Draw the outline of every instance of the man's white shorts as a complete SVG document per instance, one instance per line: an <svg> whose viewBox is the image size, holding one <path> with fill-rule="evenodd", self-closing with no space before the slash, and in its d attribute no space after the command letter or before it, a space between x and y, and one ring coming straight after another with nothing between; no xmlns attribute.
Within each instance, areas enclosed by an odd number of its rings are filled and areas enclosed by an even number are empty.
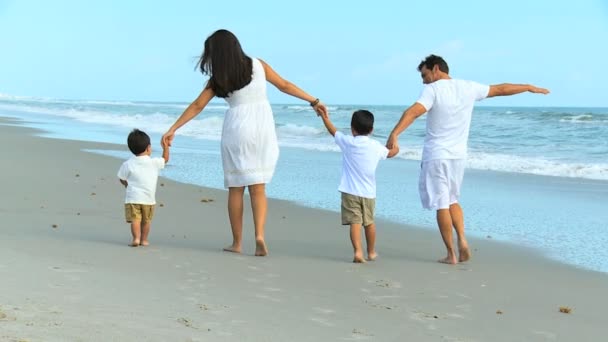
<svg viewBox="0 0 608 342"><path fill-rule="evenodd" d="M460 194L460 190L463 179L466 160L462 159L439 159L437 160L422 161L421 171L419 181L419 192L422 205L425 209L435 210L442 209L449 209L450 205L458 202Z"/></svg>

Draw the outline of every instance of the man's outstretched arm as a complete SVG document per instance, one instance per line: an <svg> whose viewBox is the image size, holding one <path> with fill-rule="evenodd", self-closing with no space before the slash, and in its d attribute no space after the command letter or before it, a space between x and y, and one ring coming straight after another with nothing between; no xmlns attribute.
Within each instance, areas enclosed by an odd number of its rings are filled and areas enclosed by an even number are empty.
<svg viewBox="0 0 608 342"><path fill-rule="evenodd" d="M400 134L413 123L415 119L426 113L426 109L423 105L418 102L416 102L406 110L404 112L399 121L394 128L390 134L388 139L386 145L389 150L398 145L397 139Z"/></svg>
<svg viewBox="0 0 608 342"><path fill-rule="evenodd" d="M504 84L491 85L489 92L487 97L504 96L508 96L526 92L545 94L549 94L549 90L544 88L540 88L533 85L525 84L518 84L502 83Z"/></svg>

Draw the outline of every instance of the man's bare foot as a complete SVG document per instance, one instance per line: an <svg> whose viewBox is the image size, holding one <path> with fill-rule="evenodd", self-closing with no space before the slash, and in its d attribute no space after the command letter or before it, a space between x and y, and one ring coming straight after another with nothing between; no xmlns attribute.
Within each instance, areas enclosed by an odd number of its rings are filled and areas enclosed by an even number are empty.
<svg viewBox="0 0 608 342"><path fill-rule="evenodd" d="M143 240L140 244L140 246L148 246L149 244L150 243L146 240Z"/></svg>
<svg viewBox="0 0 608 342"><path fill-rule="evenodd" d="M451 256L453 257L448 257L441 259L438 260L439 263L451 264L453 265L457 264L457 261L455 256Z"/></svg>
<svg viewBox="0 0 608 342"><path fill-rule="evenodd" d="M374 261L377 257L378 256L376 252L371 252L373 253L368 253L368 257L367 260L370 261Z"/></svg>
<svg viewBox="0 0 608 342"><path fill-rule="evenodd" d="M140 245L140 241L138 240L133 240L132 243L129 244L130 247L138 247Z"/></svg>
<svg viewBox="0 0 608 342"><path fill-rule="evenodd" d="M470 249L469 250L468 246L464 247L459 249L459 262L464 262L468 261L471 257Z"/></svg>
<svg viewBox="0 0 608 342"><path fill-rule="evenodd" d="M256 240L256 247L255 256L266 256L268 253L268 251L265 243L264 240Z"/></svg>
<svg viewBox="0 0 608 342"><path fill-rule="evenodd" d="M234 253L241 253L241 247L239 246L231 245L224 248L223 247L223 251Z"/></svg>
<svg viewBox="0 0 608 342"><path fill-rule="evenodd" d="M363 253L355 253L354 260L353 258L353 263L365 263L366 261L363 256Z"/></svg>

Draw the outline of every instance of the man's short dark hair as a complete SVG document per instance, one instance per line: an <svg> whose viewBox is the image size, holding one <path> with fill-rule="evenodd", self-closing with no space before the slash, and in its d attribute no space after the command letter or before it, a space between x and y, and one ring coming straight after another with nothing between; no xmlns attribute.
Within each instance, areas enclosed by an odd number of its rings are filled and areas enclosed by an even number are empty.
<svg viewBox="0 0 608 342"><path fill-rule="evenodd" d="M150 137L144 132L138 129L133 129L128 136L128 141L127 139L128 146L130 150L134 155L138 155L144 152L150 144Z"/></svg>
<svg viewBox="0 0 608 342"><path fill-rule="evenodd" d="M445 72L443 73L449 74L449 68L447 63L442 57L432 54L428 56L418 65L418 71L422 71L421 70L424 65L428 70L432 70L435 65L438 65L440 71Z"/></svg>
<svg viewBox="0 0 608 342"><path fill-rule="evenodd" d="M351 126L357 134L366 135L370 134L373 129L374 121L374 115L370 111L364 110L358 110L353 113L351 121Z"/></svg>

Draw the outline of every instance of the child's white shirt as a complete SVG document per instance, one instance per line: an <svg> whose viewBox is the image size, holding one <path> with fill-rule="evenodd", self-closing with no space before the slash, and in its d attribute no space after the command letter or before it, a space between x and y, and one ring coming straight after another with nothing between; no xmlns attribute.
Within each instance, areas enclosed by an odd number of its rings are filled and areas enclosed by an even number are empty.
<svg viewBox="0 0 608 342"><path fill-rule="evenodd" d="M377 166L379 161L387 158L389 151L386 147L375 140L363 135L353 136L344 134L338 131L335 134L335 142L339 146L343 153L342 174L338 191L366 198L376 198L376 179L375 175Z"/></svg>
<svg viewBox="0 0 608 342"><path fill-rule="evenodd" d="M165 160L162 158L153 158L146 155L144 156L134 156L122 164L117 174L119 179L126 180L128 183L126 191L125 203L152 205L156 204L155 195L159 173L165 166Z"/></svg>

